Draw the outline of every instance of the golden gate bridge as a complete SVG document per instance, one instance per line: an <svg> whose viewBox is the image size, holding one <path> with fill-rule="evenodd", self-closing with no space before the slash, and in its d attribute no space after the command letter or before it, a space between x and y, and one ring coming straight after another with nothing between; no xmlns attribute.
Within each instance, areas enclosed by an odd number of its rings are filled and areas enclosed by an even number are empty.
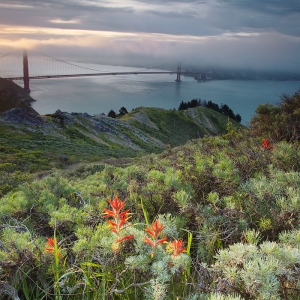
<svg viewBox="0 0 300 300"><path fill-rule="evenodd" d="M27 50L23 50L23 55L20 55L19 51L16 51L0 56L0 77L11 80L23 80L24 84L24 90L30 93L30 79L70 78L73 77L101 76L122 75L131 75L154 74L176 74L176 82L181 82L181 75L191 75L191 72L181 72L181 64L179 63L176 71L165 71L149 70L145 71L137 70L139 71L113 72L102 71L77 64L58 59L48 55L39 53L29 57ZM30 65L30 61L34 62Z"/></svg>

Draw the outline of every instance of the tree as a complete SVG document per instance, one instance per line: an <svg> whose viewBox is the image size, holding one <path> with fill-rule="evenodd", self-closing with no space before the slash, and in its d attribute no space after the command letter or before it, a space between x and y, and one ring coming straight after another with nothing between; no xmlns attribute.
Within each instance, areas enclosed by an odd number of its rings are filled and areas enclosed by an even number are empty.
<svg viewBox="0 0 300 300"><path fill-rule="evenodd" d="M224 104L221 104L220 111L223 115L227 116L232 119L235 120L236 120L236 116L233 112L232 109L230 109L228 105Z"/></svg>
<svg viewBox="0 0 300 300"><path fill-rule="evenodd" d="M108 114L108 117L114 118L118 117L117 116L114 110L110 110Z"/></svg>
<svg viewBox="0 0 300 300"><path fill-rule="evenodd" d="M236 114L235 116L235 120L239 123L240 123L242 119L240 114Z"/></svg>
<svg viewBox="0 0 300 300"><path fill-rule="evenodd" d="M200 106L199 105L199 103L197 99L193 99L192 101L191 99L190 106L192 108Z"/></svg>
<svg viewBox="0 0 300 300"><path fill-rule="evenodd" d="M119 115L117 116L121 116L127 114L128 114L128 112L126 108L125 107L121 107L119 111Z"/></svg>
<svg viewBox="0 0 300 300"><path fill-rule="evenodd" d="M187 103L182 101L179 106L178 110L186 110L188 108L188 104Z"/></svg>
<svg viewBox="0 0 300 300"><path fill-rule="evenodd" d="M210 100L207 102L207 106L205 107L212 109L216 111L221 112L221 110L218 104L214 103Z"/></svg>

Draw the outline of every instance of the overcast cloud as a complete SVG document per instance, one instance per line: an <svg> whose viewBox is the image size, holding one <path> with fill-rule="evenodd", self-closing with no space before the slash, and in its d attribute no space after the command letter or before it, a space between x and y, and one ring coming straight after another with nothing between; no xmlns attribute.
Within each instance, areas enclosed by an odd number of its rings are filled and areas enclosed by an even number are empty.
<svg viewBox="0 0 300 300"><path fill-rule="evenodd" d="M179 61L185 66L248 68L270 69L300 72L300 0L188 0L184 1L172 0L46 0L0 0L0 56L13 49L24 47L37 50L62 59L113 64L156 66L163 64L176 65Z"/></svg>

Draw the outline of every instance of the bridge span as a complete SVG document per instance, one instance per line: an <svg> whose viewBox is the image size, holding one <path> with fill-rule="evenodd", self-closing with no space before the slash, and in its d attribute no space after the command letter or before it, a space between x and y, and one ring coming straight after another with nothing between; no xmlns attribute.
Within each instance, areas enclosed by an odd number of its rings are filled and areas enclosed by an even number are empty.
<svg viewBox="0 0 300 300"><path fill-rule="evenodd" d="M199 75L189 72L185 72L181 71L181 64L179 63L176 71L144 71L110 72L100 72L94 69L95 73L86 73L70 74L48 75L40 75L30 76L29 70L28 57L27 51L23 50L23 76L12 76L2 77L11 80L23 80L24 84L24 90L30 93L30 85L29 83L30 79L39 79L62 78L84 77L97 76L103 76L126 75L132 75L155 74L176 74L176 82L181 82L181 75ZM70 63L45 55L50 58L65 64L76 66L75 64ZM92 70L88 68L80 67L87 70ZM0 57L1 58L10 55L8 54Z"/></svg>
<svg viewBox="0 0 300 300"><path fill-rule="evenodd" d="M150 74L177 74L177 72L175 71L144 71L138 72L140 71L136 71L134 72L108 72L88 74L76 74L48 75L33 76L29 76L29 79L38 79L57 78L76 77L80 77L97 76L101 76L120 75L131 75ZM8 77L5 79L16 80L22 80L25 78L22 76L20 77Z"/></svg>

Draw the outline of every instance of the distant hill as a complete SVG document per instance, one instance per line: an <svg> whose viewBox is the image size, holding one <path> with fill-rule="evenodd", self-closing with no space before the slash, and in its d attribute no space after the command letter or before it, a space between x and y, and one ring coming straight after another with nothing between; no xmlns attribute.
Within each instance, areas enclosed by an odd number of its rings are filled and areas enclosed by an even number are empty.
<svg viewBox="0 0 300 300"><path fill-rule="evenodd" d="M0 113L15 108L21 108L34 114L39 114L31 107L30 103L34 101L35 101L32 97L19 86L12 81L5 79L4 79L0 77Z"/></svg>
<svg viewBox="0 0 300 300"><path fill-rule="evenodd" d="M91 116L85 113L70 113L58 111L49 115L35 115L21 108L13 109L0 114L0 133L1 147L0 152L10 154L0 157L0 163L10 163L14 164L23 171L31 170L32 172L54 168L62 168L75 163L97 161L108 158L133 157L139 154L152 153L158 153L169 147L181 145L192 139L201 138L207 135L216 135L225 133L228 120L224 115L210 109L201 107L180 111L141 107L119 118L115 119L102 115ZM232 120L232 125L238 128L243 126Z"/></svg>

